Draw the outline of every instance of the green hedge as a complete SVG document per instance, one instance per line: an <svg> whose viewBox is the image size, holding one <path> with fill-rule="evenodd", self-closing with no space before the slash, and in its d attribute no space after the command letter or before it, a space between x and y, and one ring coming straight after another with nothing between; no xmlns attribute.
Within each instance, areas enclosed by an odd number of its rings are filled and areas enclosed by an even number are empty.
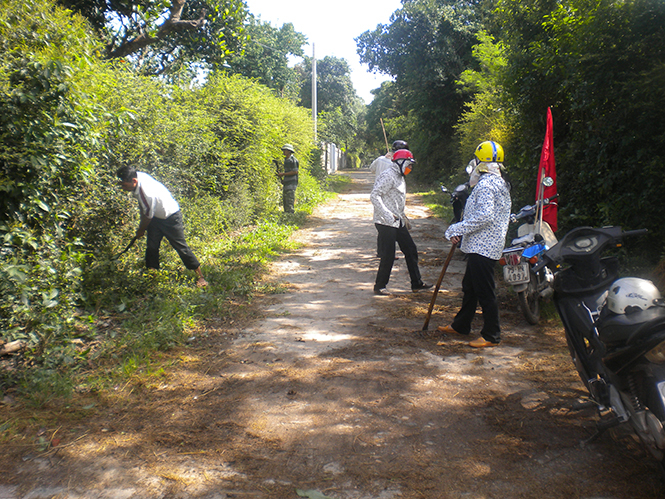
<svg viewBox="0 0 665 499"><path fill-rule="evenodd" d="M115 171L121 164L130 164L165 183L182 205L188 237L211 277L211 286L221 288L220 299L245 287L226 282L227 277L244 280L226 267L218 249L230 232L249 226L273 225L279 212L281 189L272 160L282 161L281 146L286 142L294 144L301 168L297 210L307 213L324 196L311 171L317 167L310 112L274 95L258 83L239 77L212 73L202 85L186 79L169 83L136 75L126 63L111 64L98 58L100 43L81 19L45 0L9 0L0 11L0 194L4 197L0 213L0 340L25 340L27 347L22 356L23 365L45 372L81 364L90 353L80 346L88 341L103 342L94 326L98 314L130 310L148 321L142 328L171 331L154 344L168 345L181 334L185 323L205 308L181 288L192 283L183 277L182 266L173 252L165 249L162 277L144 275L140 245L117 264L110 259L130 240L138 223L137 204L116 186ZM156 306L160 316L146 319L145 309Z"/></svg>

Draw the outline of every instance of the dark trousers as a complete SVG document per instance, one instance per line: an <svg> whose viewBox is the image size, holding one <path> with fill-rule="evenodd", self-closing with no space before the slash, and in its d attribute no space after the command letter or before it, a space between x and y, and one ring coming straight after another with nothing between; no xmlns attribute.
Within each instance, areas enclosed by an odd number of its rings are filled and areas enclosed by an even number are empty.
<svg viewBox="0 0 665 499"><path fill-rule="evenodd" d="M498 305L495 290L494 272L496 261L477 254L468 254L466 271L462 281L463 299L461 308L455 317L451 326L458 332L462 334L470 334L472 321L475 315L478 303L482 309L483 327L480 334L485 340L496 343L500 343L500 330Z"/></svg>
<svg viewBox="0 0 665 499"><path fill-rule="evenodd" d="M283 208L285 213L294 213L295 198L296 190L296 185L284 185L283 190Z"/></svg>
<svg viewBox="0 0 665 499"><path fill-rule="evenodd" d="M199 262L185 241L182 215L179 211L165 219L153 218L147 228L146 258L146 267L155 269L159 269L159 252L162 239L165 237L176 251L187 269L194 270L200 266Z"/></svg>
<svg viewBox="0 0 665 499"><path fill-rule="evenodd" d="M418 266L418 255L417 248L410 235L409 231L403 225L397 228L379 224L375 224L378 232L378 248L380 260L379 267L376 278L374 289L378 290L386 287L389 281L395 258L395 243L397 243L405 258L410 277L412 288L422 285L421 275Z"/></svg>

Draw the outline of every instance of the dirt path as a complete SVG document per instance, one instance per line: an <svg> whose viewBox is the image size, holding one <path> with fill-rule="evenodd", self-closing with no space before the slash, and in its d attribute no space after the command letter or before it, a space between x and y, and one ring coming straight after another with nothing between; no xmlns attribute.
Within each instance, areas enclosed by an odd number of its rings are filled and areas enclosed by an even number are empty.
<svg viewBox="0 0 665 499"><path fill-rule="evenodd" d="M376 239L368 196L373 178L367 171L349 173L355 182L349 192L320 208L297 236L305 246L275 263L272 279L285 286L286 292L261 299L264 315L242 325L222 323L200 333L189 348L178 352L168 373L156 372L149 383L119 387L112 397L91 396L66 409L69 416L80 414L78 422L58 428L58 421L45 422L44 434L59 440L52 450L37 455L28 435L25 448L8 448L0 459L0 499L85 498L308 498L361 499L431 498L638 498L665 497L656 466L625 430L608 433L592 444L581 448L580 442L593 433L594 411L578 402L585 395L568 358L557 321L531 328L522 320L513 297L501 288L504 340L499 348L476 351L463 342L434 333L436 326L450 322L459 304L459 285L464 264L458 253L450 266L427 334L420 334L431 293L411 294L403 258L396 262L389 287L396 295L376 298L371 289L378 262L374 256ZM423 279L435 283L450 245L441 238L445 227L410 195L407 213L414 223L412 232L420 253Z"/></svg>

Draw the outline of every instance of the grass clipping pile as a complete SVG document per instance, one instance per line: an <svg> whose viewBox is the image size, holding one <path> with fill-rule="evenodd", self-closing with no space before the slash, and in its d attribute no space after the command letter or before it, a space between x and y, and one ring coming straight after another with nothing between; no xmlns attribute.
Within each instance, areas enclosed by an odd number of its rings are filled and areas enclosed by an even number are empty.
<svg viewBox="0 0 665 499"><path fill-rule="evenodd" d="M82 392L64 404L33 410L11 399L3 401L1 421L0 498L49 497L320 498L349 499L537 497L588 498L661 497L662 484L655 464L624 428L607 433L591 445L579 445L594 432L595 410L584 402L584 392L569 359L560 324L552 314L533 328L520 315L515 296L498 280L504 341L496 349L472 350L465 341L437 334L436 326L449 323L461 303L460 284L465 262L458 250L448 270L427 331L421 331L432 293L411 293L403 259L396 261L389 287L394 296L374 297L371 291L378 261L373 254L376 242L368 196L372 178L367 172L352 172L353 182L348 191L318 210L298 234L304 248L278 260L270 277L285 293L258 297L248 305L248 316L241 319L210 318L205 327L192 332L189 346L157 356L142 370L109 390ZM417 196L409 196L409 214L425 280L435 283L449 247L442 237L446 224L430 215Z"/></svg>

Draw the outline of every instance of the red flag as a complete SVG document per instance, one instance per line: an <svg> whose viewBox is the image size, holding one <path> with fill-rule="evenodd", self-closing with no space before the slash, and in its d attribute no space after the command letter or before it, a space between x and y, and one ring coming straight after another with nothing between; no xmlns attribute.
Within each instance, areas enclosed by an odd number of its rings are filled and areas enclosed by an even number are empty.
<svg viewBox="0 0 665 499"><path fill-rule="evenodd" d="M547 115L547 119L546 132L540 159L539 168L537 194L537 201L541 198L549 198L557 194L556 177L555 161L553 143L553 123L551 110L548 106ZM556 202L545 206L543 213L543 221L547 222L553 231L557 231L557 206ZM554 183L550 186L543 186L542 181L544 177L551 177ZM540 189L545 189L542 193Z"/></svg>

